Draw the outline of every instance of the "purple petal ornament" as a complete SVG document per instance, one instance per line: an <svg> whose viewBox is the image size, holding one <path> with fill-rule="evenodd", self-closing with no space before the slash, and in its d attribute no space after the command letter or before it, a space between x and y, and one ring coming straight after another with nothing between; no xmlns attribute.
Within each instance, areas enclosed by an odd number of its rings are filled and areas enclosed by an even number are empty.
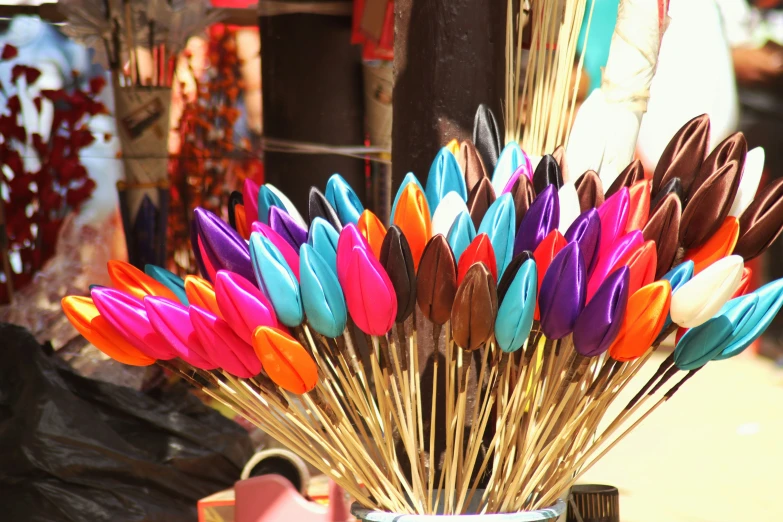
<svg viewBox="0 0 783 522"><path fill-rule="evenodd" d="M620 267L604 280L593 298L585 307L575 322L573 339L575 350L584 357L592 357L600 355L608 349L619 333L624 317L628 299L630 276L630 270L626 267Z"/></svg>
<svg viewBox="0 0 783 522"><path fill-rule="evenodd" d="M568 243L555 257L547 270L543 280L539 294L540 323L542 331L550 339L561 339L573 331L577 319L585 305L587 281L584 261L577 243Z"/></svg>
<svg viewBox="0 0 783 522"><path fill-rule="evenodd" d="M299 248L302 244L307 242L307 230L303 227L283 209L276 207L271 207L269 214L269 226L289 243L294 251L298 252Z"/></svg>
<svg viewBox="0 0 783 522"><path fill-rule="evenodd" d="M209 264L217 270L229 270L238 274L250 281L254 281L254 277L247 243L236 231L214 214L198 206L194 211L194 219L191 236L192 248L198 264L204 277L211 280L207 271L199 243L203 248L203 253L206 257Z"/></svg>
<svg viewBox="0 0 783 522"><path fill-rule="evenodd" d="M598 212L595 208L591 208L578 216L566 232L564 237L569 242L576 242L579 246L585 261L587 273L589 277L596 265L600 251L601 223Z"/></svg>
<svg viewBox="0 0 783 522"><path fill-rule="evenodd" d="M559 223L559 202L555 185L549 185L535 199L523 218L516 235L514 247L514 256L525 250L534 251L541 242L552 230L556 229Z"/></svg>

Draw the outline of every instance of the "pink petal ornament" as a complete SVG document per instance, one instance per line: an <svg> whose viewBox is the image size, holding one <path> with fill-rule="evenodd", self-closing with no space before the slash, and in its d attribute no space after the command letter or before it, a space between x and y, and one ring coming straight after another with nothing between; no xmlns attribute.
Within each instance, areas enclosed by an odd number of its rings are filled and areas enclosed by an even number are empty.
<svg viewBox="0 0 783 522"><path fill-rule="evenodd" d="M357 247L364 249L371 253L371 249L368 242L353 223L349 223L345 225L340 233L337 246L337 274L340 281L348 274L341 273L347 266L345 263L341 264L339 260L341 256L345 259L348 259L352 250Z"/></svg>
<svg viewBox="0 0 783 522"><path fill-rule="evenodd" d="M391 281L383 268L368 249L356 246L347 254L338 250L337 260L339 279L345 295L347 307L351 317L358 327L364 332L371 335L384 335L391 330L395 320L397 309L397 299Z"/></svg>
<svg viewBox="0 0 783 522"><path fill-rule="evenodd" d="M529 158L525 155L525 161L518 167L504 187L501 194L509 193L512 192L514 186L519 177L523 175L532 181L533 174L533 170L532 165Z"/></svg>
<svg viewBox="0 0 783 522"><path fill-rule="evenodd" d="M623 236L619 239L604 252L600 253L598 261L589 281L587 289L587 302L589 302L607 276L611 274L619 265L622 260L641 247L644 243L643 233L638 230Z"/></svg>
<svg viewBox="0 0 783 522"><path fill-rule="evenodd" d="M197 368L204 370L212 370L218 367L209 357L197 337L190 320L187 308L168 299L152 296L144 297L144 303L150 323L155 331L172 346L180 359Z"/></svg>
<svg viewBox="0 0 783 522"><path fill-rule="evenodd" d="M252 340L253 331L259 326L265 326L278 327L277 317L270 302L257 287L242 277L232 272L222 270L217 272L215 288L217 303L223 317L239 337L248 342Z"/></svg>
<svg viewBox="0 0 783 522"><path fill-rule="evenodd" d="M228 323L219 317L197 306L190 306L189 311L190 321L202 346L206 349L211 360L227 372L239 378L251 378L261 372L262 366L251 345L239 337L233 330Z"/></svg>
<svg viewBox="0 0 783 522"><path fill-rule="evenodd" d="M121 333L130 344L146 355L161 360L168 360L178 357L176 351L151 326L146 309L142 301L130 295L115 289L103 287L92 288L91 295L93 301L101 315L117 330Z"/></svg>
<svg viewBox="0 0 783 522"><path fill-rule="evenodd" d="M614 244L616 239L624 233L629 216L630 204L630 198L629 189L624 187L604 202L598 209L599 217L601 221L601 234L599 252L599 258Z"/></svg>
<svg viewBox="0 0 783 522"><path fill-rule="evenodd" d="M256 222L251 226L252 233L258 233L268 239L279 250L298 282L299 278L299 268L300 264L298 252L294 250L288 242L274 230L269 226L260 222Z"/></svg>

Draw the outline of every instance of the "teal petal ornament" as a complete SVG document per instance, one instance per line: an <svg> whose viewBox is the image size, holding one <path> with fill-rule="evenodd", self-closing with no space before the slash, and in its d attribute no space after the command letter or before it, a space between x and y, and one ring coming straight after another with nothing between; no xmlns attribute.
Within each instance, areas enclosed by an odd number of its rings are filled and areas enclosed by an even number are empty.
<svg viewBox="0 0 783 522"><path fill-rule="evenodd" d="M732 341L714 360L723 360L738 355L760 337L772 322L783 305L783 279L778 279L743 297L757 296L759 301L753 313L746 323L736 331Z"/></svg>
<svg viewBox="0 0 783 522"><path fill-rule="evenodd" d="M285 205L275 192L271 190L268 186L262 185L259 190L258 195L258 220L263 223L269 225L269 212L272 207L277 207L283 210L286 210Z"/></svg>
<svg viewBox="0 0 783 522"><path fill-rule="evenodd" d="M436 156L429 171L427 180L425 193L432 215L440 202L448 193L454 191L465 201L467 201L467 190L464 177L461 171L458 163L451 151L447 148L443 147Z"/></svg>
<svg viewBox="0 0 783 522"><path fill-rule="evenodd" d="M340 174L333 174L327 182L325 193L326 198L335 210L339 218L343 225L350 223L357 224L360 216L364 210L363 205L354 191L345 179Z"/></svg>
<svg viewBox="0 0 783 522"><path fill-rule="evenodd" d="M515 172L525 161L529 161L517 143L513 141L507 144L501 153L492 176L492 184L495 189L496 194L500 195Z"/></svg>
<svg viewBox="0 0 783 522"><path fill-rule="evenodd" d="M467 212L461 212L454 222L447 236L447 240L457 262L458 262L461 255L470 244L476 236L476 232L475 227L470 216Z"/></svg>
<svg viewBox="0 0 783 522"><path fill-rule="evenodd" d="M145 267L145 273L157 281L165 286L174 293L181 304L188 307L189 303L186 294L184 284L184 280L173 273L165 269L155 265L147 264Z"/></svg>
<svg viewBox="0 0 783 522"><path fill-rule="evenodd" d="M515 236L516 215L513 197L510 193L506 193L496 200L488 209L480 225L477 235L487 233L495 253L498 276L500 278L513 257Z"/></svg>
<svg viewBox="0 0 783 522"><path fill-rule="evenodd" d="M307 243L324 259L335 273L337 269L336 258L337 246L339 238L339 233L324 218L316 217L312 222L309 230Z"/></svg>
<svg viewBox="0 0 783 522"><path fill-rule="evenodd" d="M308 244L303 244L300 249L300 282L302 303L308 322L316 332L331 338L337 337L344 332L347 320L347 310L344 296L335 272L327 260Z"/></svg>
<svg viewBox="0 0 783 522"><path fill-rule="evenodd" d="M535 310L537 285L538 279L535 261L528 258L522 265L512 281L500 304L495 324L495 336L499 346L505 352L512 352L521 348L527 339L532 328Z"/></svg>
<svg viewBox="0 0 783 522"><path fill-rule="evenodd" d="M426 191L416 176L412 172L408 172L404 178L395 196L392 206L389 222L392 223L394 220L396 209L398 202L406 186L410 183L416 183L424 193Z"/></svg>
<svg viewBox="0 0 783 522"><path fill-rule="evenodd" d="M694 328L689 329L677 344L674 353L674 363L678 369L688 371L698 369L710 361L721 356L723 351L732 344L736 332L752 322L752 318L760 301L757 295L750 294L728 301L717 315L701 325Z"/></svg>
<svg viewBox="0 0 783 522"><path fill-rule="evenodd" d="M256 280L261 290L269 299L280 322L289 327L299 326L303 320L303 310L299 284L283 256L270 240L255 231L251 234L250 245L251 259Z"/></svg>

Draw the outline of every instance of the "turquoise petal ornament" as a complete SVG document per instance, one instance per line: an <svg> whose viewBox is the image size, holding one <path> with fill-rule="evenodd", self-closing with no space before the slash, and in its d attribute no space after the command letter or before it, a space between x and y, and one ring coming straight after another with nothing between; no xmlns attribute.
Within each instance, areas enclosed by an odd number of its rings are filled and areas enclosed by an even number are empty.
<svg viewBox="0 0 783 522"><path fill-rule="evenodd" d="M325 193L326 198L338 214L338 216L343 225L351 223L357 224L360 216L364 210L363 206L355 192L343 177L338 174L333 174L327 182Z"/></svg>
<svg viewBox="0 0 783 522"><path fill-rule="evenodd" d="M535 308L538 277L534 259L528 259L522 265L512 281L500 304L495 324L495 334L498 344L504 352L512 352L521 348L527 339L532 328Z"/></svg>
<svg viewBox="0 0 783 522"><path fill-rule="evenodd" d="M305 244L300 249L300 282L302 303L308 322L315 331L327 337L333 338L342 334L345 329L347 318L347 310L344 296L335 272L327 260L322 257L312 246Z"/></svg>
<svg viewBox="0 0 783 522"><path fill-rule="evenodd" d="M250 241L250 253L256 280L260 288L269 299L280 322L289 327L299 326L303 320L303 311L299 283L281 253L270 240L258 233L252 233Z"/></svg>
<svg viewBox="0 0 783 522"><path fill-rule="evenodd" d="M457 262L460 256L471 243L476 236L476 232L475 227L470 216L467 212L461 212L457 218L448 233L447 240Z"/></svg>
<svg viewBox="0 0 783 522"><path fill-rule="evenodd" d="M425 190L416 176L412 172L408 172L404 178L395 196L392 206L389 222L393 222L393 219L395 215L397 205L400 198L406 187L409 183L416 183L424 194Z"/></svg>
<svg viewBox="0 0 783 522"><path fill-rule="evenodd" d="M717 315L701 325L694 328L689 329L677 344L674 353L674 362L678 369L688 371L697 369L714 359L721 356L723 351L731 345L737 331L742 329L746 325L751 324L754 313L760 302L758 295L751 294L728 301Z"/></svg>
<svg viewBox="0 0 783 522"><path fill-rule="evenodd" d="M487 233L495 253L498 277L502 277L503 273L513 257L516 219L513 197L510 193L506 193L496 200L488 209L480 225L477 235Z"/></svg>
<svg viewBox="0 0 783 522"><path fill-rule="evenodd" d="M736 331L732 341L714 360L720 360L729 358L739 354L764 333L783 305L783 279L779 279L765 285L754 292L745 296L757 296L759 301L752 315L746 323Z"/></svg>
<svg viewBox="0 0 783 522"><path fill-rule="evenodd" d="M316 251L320 254L336 274L337 268L336 257L339 234L331 224L323 218L317 217L312 221L308 235L308 243Z"/></svg>
<svg viewBox="0 0 783 522"><path fill-rule="evenodd" d="M258 195L258 220L263 223L269 225L269 212L272 207L277 207L285 211L285 206L278 196L266 185L262 185L259 190Z"/></svg>
<svg viewBox="0 0 783 522"><path fill-rule="evenodd" d="M501 153L492 176L492 184L497 195L501 194L503 190L513 175L522 164L530 161L516 142L512 141L507 144Z"/></svg>
<svg viewBox="0 0 783 522"><path fill-rule="evenodd" d="M184 280L179 277L175 274L165 269L155 265L147 264L145 267L145 273L166 287L173 292L181 304L188 306L189 302L185 293Z"/></svg>
<svg viewBox="0 0 783 522"><path fill-rule="evenodd" d="M456 158L448 148L443 147L437 155L430 168L427 179L425 193L432 215L440 202L448 193L454 191L465 201L467 201L467 190L465 181Z"/></svg>

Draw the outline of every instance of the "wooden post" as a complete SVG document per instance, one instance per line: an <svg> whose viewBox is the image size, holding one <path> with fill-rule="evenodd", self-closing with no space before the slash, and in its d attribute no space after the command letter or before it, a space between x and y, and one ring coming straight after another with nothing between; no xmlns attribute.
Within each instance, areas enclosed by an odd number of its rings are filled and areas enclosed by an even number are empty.
<svg viewBox="0 0 783 522"><path fill-rule="evenodd" d="M474 114L479 104L487 103L501 122L505 75L505 31L507 3L503 0L395 0L395 23L393 119L392 144L394 190L398 186L405 174L411 170L424 184L431 163L439 148L454 138L460 139L471 138Z"/></svg>
<svg viewBox="0 0 783 522"><path fill-rule="evenodd" d="M262 55L263 128L264 135L272 138L340 146L360 146L364 143L360 48L351 45L351 18L347 16L334 16L307 14L292 14L259 17ZM306 210L309 187L314 185L323 190L328 177L334 173L341 173L366 204L364 161L335 155L320 155L265 152L265 179L279 188L301 209Z"/></svg>

